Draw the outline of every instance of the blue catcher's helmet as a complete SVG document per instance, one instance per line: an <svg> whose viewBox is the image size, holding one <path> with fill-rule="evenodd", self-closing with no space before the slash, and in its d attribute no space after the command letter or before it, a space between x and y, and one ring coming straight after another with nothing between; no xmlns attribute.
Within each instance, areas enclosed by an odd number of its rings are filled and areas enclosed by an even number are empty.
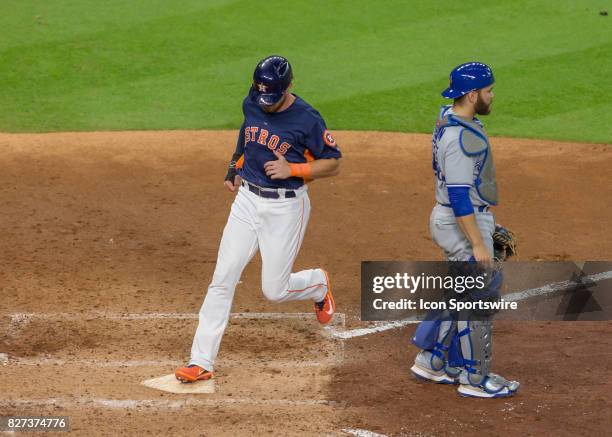
<svg viewBox="0 0 612 437"><path fill-rule="evenodd" d="M253 74L253 88L256 94L256 102L260 105L270 106L275 104L282 98L284 91L288 88L292 81L293 76L291 66L287 59L281 56L273 56L267 57L258 63Z"/></svg>
<svg viewBox="0 0 612 437"><path fill-rule="evenodd" d="M477 62L468 62L455 67L450 74L450 83L448 88L444 90L441 94L444 98L453 99L458 98L466 94L471 91L484 88L494 83L494 77L491 68L485 64Z"/></svg>

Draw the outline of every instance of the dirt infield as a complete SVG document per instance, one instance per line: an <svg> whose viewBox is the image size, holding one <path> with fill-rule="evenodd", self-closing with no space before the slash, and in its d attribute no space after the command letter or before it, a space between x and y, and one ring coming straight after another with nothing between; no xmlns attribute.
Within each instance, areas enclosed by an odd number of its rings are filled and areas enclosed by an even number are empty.
<svg viewBox="0 0 612 437"><path fill-rule="evenodd" d="M504 434L600 435L610 428L612 373L612 323L497 323L494 370L523 382L520 394L509 400L478 401L458 398L451 387L430 386L415 382L407 372L417 350L408 345L414 326L343 341L334 339L314 321L309 303L272 304L260 293L260 261L256 258L244 273L232 311L235 315L220 350L218 392L213 395L172 395L139 386L143 379L168 373L187 359L198 311L213 270L220 236L233 198L221 185L235 132L151 132L35 134L0 134L0 223L3 235L0 239L0 394L0 414L69 414L73 433L84 435L345 435L341 429L360 428L388 435ZM347 327L363 326L359 319L360 261L365 260L415 260L442 259L428 232L428 217L433 201L429 136L407 134L336 132L336 138L345 156L340 176L310 184L313 214L295 269L323 266L331 271L339 312L345 315ZM493 138L501 200L496 219L519 234L521 260L612 260L612 187L609 182L612 146Z"/></svg>

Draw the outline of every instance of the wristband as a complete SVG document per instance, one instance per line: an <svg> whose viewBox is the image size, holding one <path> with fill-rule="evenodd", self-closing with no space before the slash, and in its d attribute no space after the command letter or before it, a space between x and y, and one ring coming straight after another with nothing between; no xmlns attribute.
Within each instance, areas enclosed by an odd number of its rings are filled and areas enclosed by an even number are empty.
<svg viewBox="0 0 612 437"><path fill-rule="evenodd" d="M312 168L310 163L304 163L300 164L292 163L289 165L292 177L298 177L306 179L312 179Z"/></svg>
<svg viewBox="0 0 612 437"><path fill-rule="evenodd" d="M224 180L226 181L230 181L233 185L234 184L235 178L238 174L235 168L230 166L230 168L228 168L228 171Z"/></svg>

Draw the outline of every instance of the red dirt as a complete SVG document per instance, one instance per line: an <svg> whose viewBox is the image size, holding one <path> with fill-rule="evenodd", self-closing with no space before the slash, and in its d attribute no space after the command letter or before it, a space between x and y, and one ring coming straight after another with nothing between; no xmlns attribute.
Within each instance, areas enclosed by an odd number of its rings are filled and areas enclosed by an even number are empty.
<svg viewBox="0 0 612 437"><path fill-rule="evenodd" d="M0 351L16 359L61 358L73 363L63 367L42 363L37 367L7 364L0 374L0 414L69 414L77 434L135 434L242 435L254 434L317 435L350 427L396 435L495 434L600 435L610 430L611 348L612 323L497 323L494 370L524 383L519 395L509 400L460 400L451 387L429 386L412 381L407 372L416 351L408 344L413 327L347 341L345 361L322 370L268 369L265 376L249 375L249 365L265 370L266 360L279 359L288 364L317 359L317 332L307 327L284 326L285 322L257 327L267 341L233 324L222 346L220 361L226 358L226 387L242 387L241 397L330 400L330 404L286 406L228 404L155 413L146 408L111 410L92 406L67 409L5 403L22 399L69 398L73 395L122 399L181 399L137 386L146 377L171 372L171 368L97 370L76 365L78 360L159 359L182 361L187 357L195 322L71 323L51 320L11 331L10 313L172 312L197 313L213 270L219 239L233 198L221 184L235 138L235 132L174 132L29 134L0 134L0 195L2 199L0 253L0 333ZM330 270L339 307L351 325L359 324L360 261L443 259L428 234L427 220L434 200L428 135L339 132L334 134L344 153L341 176L310 184L313 211L307 235L295 269L320 266ZM496 219L517 233L521 242L520 260L612 260L612 187L609 183L612 154L611 146L497 138L493 140L501 199ZM260 293L259 260L255 260L246 270L236 296L233 312L310 312L310 304L271 304ZM46 376L23 385L15 384L35 369ZM226 390L212 399L228 399ZM269 384L280 391L265 394ZM295 340L300 329L305 329L303 339ZM288 329L286 338L274 326Z"/></svg>

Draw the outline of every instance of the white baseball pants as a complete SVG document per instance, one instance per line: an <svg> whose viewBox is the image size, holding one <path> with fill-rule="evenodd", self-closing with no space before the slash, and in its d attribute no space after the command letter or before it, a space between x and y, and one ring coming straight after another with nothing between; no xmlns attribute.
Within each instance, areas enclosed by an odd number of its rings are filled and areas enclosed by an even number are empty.
<svg viewBox="0 0 612 437"><path fill-rule="evenodd" d="M302 242L310 215L310 201L305 186L299 189L295 198L281 199L268 199L260 197L241 185L232 205L230 215L222 235L215 271L199 314L199 322L192 345L190 364L195 364L208 370L212 371L224 332L228 322L236 286L245 267L259 248L262 259L262 289L266 298L275 302L301 300L322 301L327 293L327 280L324 271L320 269L305 270L295 273L290 273Z"/></svg>

